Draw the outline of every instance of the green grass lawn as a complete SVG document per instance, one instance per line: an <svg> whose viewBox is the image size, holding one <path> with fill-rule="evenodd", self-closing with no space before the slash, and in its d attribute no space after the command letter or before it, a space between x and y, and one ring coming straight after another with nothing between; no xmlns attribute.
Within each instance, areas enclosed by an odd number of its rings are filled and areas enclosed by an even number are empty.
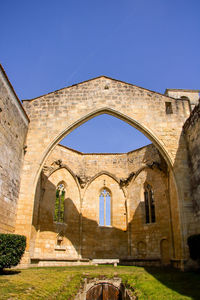
<svg viewBox="0 0 200 300"><path fill-rule="evenodd" d="M122 278L122 282L134 289L134 293L138 296L138 299L150 299L154 300L173 299L191 299L200 300L200 274L191 272L184 273L177 270L154 268L132 267L120 266L116 267L110 266L85 266L79 267L32 268L23 270L9 270L0 276L0 300L7 299L11 300L14 299L33 299L31 300L38 299L73 299L85 277L94 278L94 277L105 276L108 278L115 276Z"/></svg>

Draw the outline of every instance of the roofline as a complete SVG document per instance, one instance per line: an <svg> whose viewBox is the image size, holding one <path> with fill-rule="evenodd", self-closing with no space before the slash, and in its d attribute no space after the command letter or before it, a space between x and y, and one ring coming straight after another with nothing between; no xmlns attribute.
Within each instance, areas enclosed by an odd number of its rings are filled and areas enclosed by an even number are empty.
<svg viewBox="0 0 200 300"><path fill-rule="evenodd" d="M150 144L140 147L136 149L130 151L125 154L130 154L137 151L142 150L144 148L146 148L153 145L155 145L151 142ZM154 147L155 147L156 146L154 146ZM156 149L157 149L157 148L156 147Z"/></svg>
<svg viewBox="0 0 200 300"><path fill-rule="evenodd" d="M59 143L55 146L60 146L67 149L68 150L75 152L75 153L83 155L84 153L72 148L66 146Z"/></svg>
<svg viewBox="0 0 200 300"><path fill-rule="evenodd" d="M144 88L121 80L115 79L114 78L103 75L101 75L81 82L79 82L75 84L56 90L53 91L39 96L31 99L23 99L22 102L27 101L32 101L37 99L51 94L66 89L77 86L77 85L86 83L91 81L94 80L102 78L110 79L111 80L125 84L138 88L139 88L146 91L160 95L171 99L176 99L172 97L161 93Z"/></svg>
<svg viewBox="0 0 200 300"><path fill-rule="evenodd" d="M165 92L172 91L188 92L193 93L197 93L198 92L199 94L200 90L194 89L166 89Z"/></svg>
<svg viewBox="0 0 200 300"><path fill-rule="evenodd" d="M147 145L140 147L136 149L131 150L131 151L121 153L117 152L119 153L102 153L104 152L98 153L94 153L96 152L91 153L87 153L81 152L72 148L66 146L59 143L59 144L56 145L59 146L60 146L66 149L76 153L78 154L85 155L123 155L132 153L143 149L144 148L148 147L153 145L153 143L151 143Z"/></svg>
<svg viewBox="0 0 200 300"><path fill-rule="evenodd" d="M11 89L14 95L17 100L17 101L21 108L24 114L28 121L29 123L30 121L30 120L23 106L16 93L9 79L8 78L8 77L2 65L0 63L0 68L9 85L9 86Z"/></svg>

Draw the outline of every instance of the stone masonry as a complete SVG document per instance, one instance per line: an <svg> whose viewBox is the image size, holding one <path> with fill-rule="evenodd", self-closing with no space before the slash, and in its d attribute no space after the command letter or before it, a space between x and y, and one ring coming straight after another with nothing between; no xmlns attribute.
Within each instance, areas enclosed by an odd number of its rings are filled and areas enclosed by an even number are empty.
<svg viewBox="0 0 200 300"><path fill-rule="evenodd" d="M191 222L197 214L194 209L198 196L198 169L196 161L199 154L198 142L199 138L199 116L190 118L191 110L197 103L198 91L180 90L167 90L164 95L114 79L102 76L29 100L24 100L22 107L5 73L1 67L0 105L1 129L1 149L0 176L1 190L0 201L1 215L0 228L1 232L12 232L27 235L27 249L22 261L23 266L29 266L32 259L54 259L58 258L69 259L90 259L106 257L162 259L163 263L170 260L178 267L183 267L188 258L187 237L199 230L198 222ZM152 141L153 145L125 154L83 154L58 145L59 141L73 130L88 120L103 113L109 114L121 119L142 132ZM112 199L112 228L98 228L98 195L103 183L108 186ZM67 222L63 225L54 223L52 219L54 208L56 185L65 178L68 196L66 200L66 218ZM144 187L147 182L154 188L157 222L150 226L144 225ZM63 250L55 249L58 237L63 244ZM183 130L184 123L190 122ZM94 236L99 237L94 242Z"/></svg>
<svg viewBox="0 0 200 300"><path fill-rule="evenodd" d="M190 222L189 226L188 227L188 231L195 232L197 235L200 231L200 102L194 109L191 114L189 118L184 125L184 130L187 143L188 151L189 162L191 171L191 175L189 179L191 183L191 187L193 200L194 210L194 217Z"/></svg>
<svg viewBox="0 0 200 300"><path fill-rule="evenodd" d="M152 145L124 154L84 154L59 145L53 149L45 164L38 185L39 192L35 199L32 239L34 243L31 254L32 261L42 261L49 259L75 260L80 257L90 259L123 258L132 257L145 260L152 259L163 260L169 263L171 255L173 251L172 247L169 209L167 185L167 166L156 148ZM105 227L99 226L99 194L102 187L109 189L112 199L112 208L111 227ZM53 221L56 190L57 184L62 181L66 182L65 207L65 216L63 225ZM145 219L144 194L144 185L147 181L154 189L156 212L156 223L146 224ZM62 231L62 246L57 246L57 238ZM168 244L166 249L162 253L162 240ZM140 249L141 243L145 249Z"/></svg>
<svg viewBox="0 0 200 300"><path fill-rule="evenodd" d="M15 230L16 212L18 203L21 171L21 167L23 162L25 149L24 145L28 128L29 120L4 71L0 65L0 147L1 151L0 160L0 232L8 232L13 233Z"/></svg>

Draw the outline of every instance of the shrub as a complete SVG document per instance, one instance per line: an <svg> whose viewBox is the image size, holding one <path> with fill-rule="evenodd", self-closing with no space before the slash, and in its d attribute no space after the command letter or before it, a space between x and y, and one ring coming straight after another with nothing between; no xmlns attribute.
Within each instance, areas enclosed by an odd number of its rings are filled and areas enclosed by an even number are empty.
<svg viewBox="0 0 200 300"><path fill-rule="evenodd" d="M187 238L189 239L187 241L188 243L190 253L190 257L194 260L200 261L200 234L195 234L197 235L193 235Z"/></svg>
<svg viewBox="0 0 200 300"><path fill-rule="evenodd" d="M25 250L26 242L26 237L21 235L9 234L0 234L0 271L4 268L10 268L11 266L15 266L19 263L22 256Z"/></svg>

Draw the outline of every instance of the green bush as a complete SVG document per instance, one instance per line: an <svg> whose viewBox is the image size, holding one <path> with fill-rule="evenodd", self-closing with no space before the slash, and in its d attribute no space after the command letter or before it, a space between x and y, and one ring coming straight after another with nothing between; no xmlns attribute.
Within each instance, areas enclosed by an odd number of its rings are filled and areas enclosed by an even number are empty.
<svg viewBox="0 0 200 300"><path fill-rule="evenodd" d="M0 270L1 270L5 268L10 268L11 266L15 266L19 263L22 256L25 250L26 244L26 237L21 235L9 234L0 234Z"/></svg>
<svg viewBox="0 0 200 300"><path fill-rule="evenodd" d="M194 260L196 260L200 261L200 234L195 234L197 235L193 235L187 238L189 239L187 241L188 243L190 253L190 257Z"/></svg>

